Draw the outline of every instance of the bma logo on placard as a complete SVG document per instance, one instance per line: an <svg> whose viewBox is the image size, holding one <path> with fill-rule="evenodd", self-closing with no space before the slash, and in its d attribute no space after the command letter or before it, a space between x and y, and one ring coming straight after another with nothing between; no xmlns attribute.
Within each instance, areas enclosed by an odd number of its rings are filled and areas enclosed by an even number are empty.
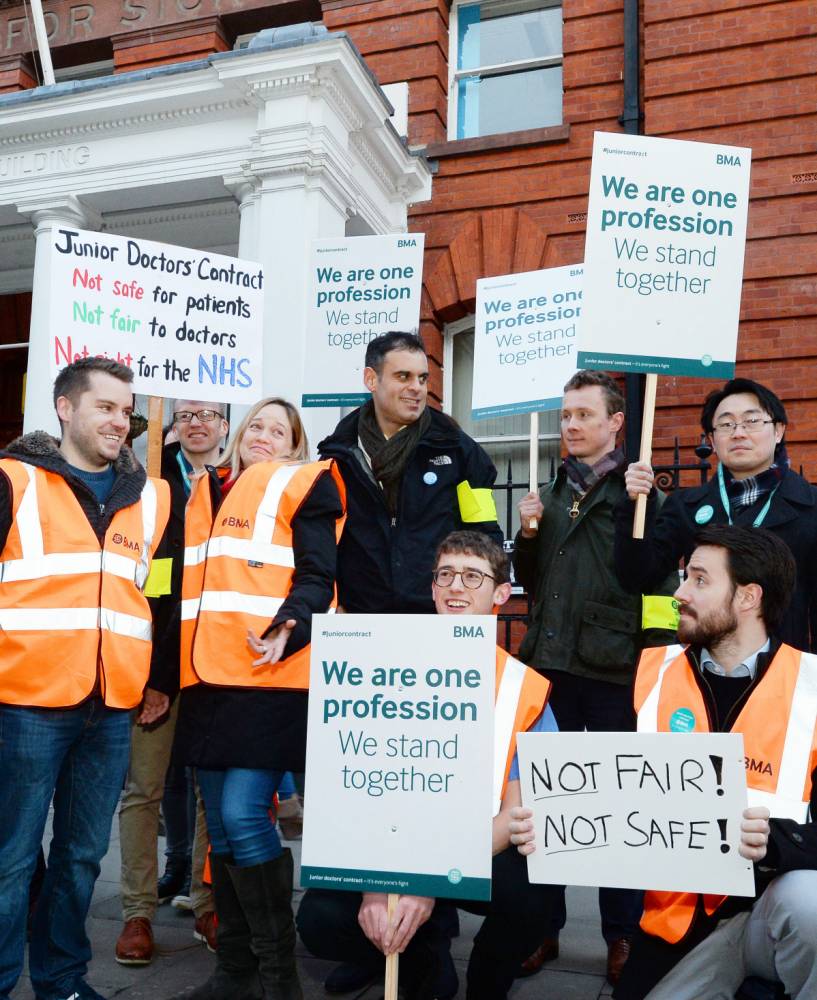
<svg viewBox="0 0 817 1000"><path fill-rule="evenodd" d="M736 155L735 156L728 154L716 154L716 162L718 165L739 166L741 165L740 157Z"/></svg>
<svg viewBox="0 0 817 1000"><path fill-rule="evenodd" d="M409 247L416 247L416 240L412 239L398 239L397 244L398 248Z"/></svg>
<svg viewBox="0 0 817 1000"><path fill-rule="evenodd" d="M484 637L484 632L482 626L455 625L453 631L453 638L474 637Z"/></svg>

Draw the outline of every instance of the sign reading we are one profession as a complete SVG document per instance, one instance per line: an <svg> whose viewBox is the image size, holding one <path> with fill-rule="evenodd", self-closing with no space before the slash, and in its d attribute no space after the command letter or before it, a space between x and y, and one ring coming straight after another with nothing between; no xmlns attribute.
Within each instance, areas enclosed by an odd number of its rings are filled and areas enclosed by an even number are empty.
<svg viewBox="0 0 817 1000"><path fill-rule="evenodd" d="M253 403L261 393L264 273L257 263L184 247L115 235L55 227L50 234L49 364L53 376L66 365L82 357L101 355L133 368L135 392L158 396L212 399L235 403Z"/></svg>
<svg viewBox="0 0 817 1000"><path fill-rule="evenodd" d="M751 159L751 149L641 136L595 133L585 245L584 311L578 348L578 367L617 371L730 379L734 373L745 245Z"/></svg>
<svg viewBox="0 0 817 1000"><path fill-rule="evenodd" d="M375 338L393 330L417 334L419 327L424 241L424 234L407 233L319 240L313 243L309 266L309 295L307 310L304 384L301 405L305 407L357 406L370 398L362 383L366 346Z"/></svg>
<svg viewBox="0 0 817 1000"><path fill-rule="evenodd" d="M493 616L388 615L317 615L313 617L307 756L307 773L301 882L308 887L489 900L490 896L493 764L492 742L496 652Z"/></svg>
<svg viewBox="0 0 817 1000"><path fill-rule="evenodd" d="M577 330L581 322L583 269L580 264L477 280L472 418L481 419L559 408L564 385L577 369Z"/></svg>
<svg viewBox="0 0 817 1000"><path fill-rule="evenodd" d="M528 858L528 873L532 882L754 896L753 864L739 855L741 817L748 803L742 734L646 733L522 733L518 737L522 802L533 810L537 849Z"/></svg>

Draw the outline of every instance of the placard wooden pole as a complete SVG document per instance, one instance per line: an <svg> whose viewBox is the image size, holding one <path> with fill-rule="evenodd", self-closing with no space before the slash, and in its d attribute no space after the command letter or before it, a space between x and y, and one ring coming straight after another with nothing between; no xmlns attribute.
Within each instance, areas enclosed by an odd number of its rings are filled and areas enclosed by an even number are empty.
<svg viewBox="0 0 817 1000"><path fill-rule="evenodd" d="M652 456L652 441L654 422L657 384L657 374L647 374L643 409L641 443L639 461L650 465ZM641 493L637 498L636 503L632 538L643 539L645 523L647 496Z"/></svg>
<svg viewBox="0 0 817 1000"><path fill-rule="evenodd" d="M539 445L539 416L538 412L531 412L530 417L529 469L530 493L538 493L538 467ZM529 529L533 531L537 529L537 518L531 518L529 522Z"/></svg>
<svg viewBox="0 0 817 1000"><path fill-rule="evenodd" d="M399 954L395 952L386 957L385 974L385 983L384 1000L397 1000L398 994L398 982ZM398 894L389 893L387 901L387 913L389 924L392 923L396 909L398 900Z"/></svg>
<svg viewBox="0 0 817 1000"><path fill-rule="evenodd" d="M163 397L150 396L148 400L148 409L147 474L152 477L160 478L161 472L162 435L163 427Z"/></svg>

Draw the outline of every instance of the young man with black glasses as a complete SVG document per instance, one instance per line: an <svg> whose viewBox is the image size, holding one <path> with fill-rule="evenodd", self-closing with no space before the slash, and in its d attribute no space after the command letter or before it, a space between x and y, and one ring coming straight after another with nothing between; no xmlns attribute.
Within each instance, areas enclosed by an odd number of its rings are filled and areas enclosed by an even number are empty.
<svg viewBox="0 0 817 1000"><path fill-rule="evenodd" d="M715 477L702 486L675 491L658 512L655 505L654 474L649 465L633 463L624 476L628 495L617 505L615 546L616 572L624 588L637 593L690 557L696 533L706 525L725 524L768 529L789 545L798 567L795 589L780 632L782 639L799 649L814 650L817 645L817 490L791 469L785 446L787 415L782 402L768 387L748 379L736 378L708 396L701 411L701 427L709 437L719 462ZM648 496L645 538L641 540L632 539L633 502L640 493Z"/></svg>
<svg viewBox="0 0 817 1000"><path fill-rule="evenodd" d="M158 819L171 759L178 705L175 700L167 717L157 726L148 730L136 725L132 727L130 768L120 811L121 865L121 889L124 925L115 949L116 962L127 965L145 965L151 962L155 949L151 925L157 906L177 896L190 900L184 908L193 909L195 920L195 937L215 949L214 909L210 890L201 885L200 873L208 844L201 806L197 810L195 846L191 853L186 780L181 780L175 808L168 808L170 797L165 799L165 818L168 846L165 874L158 879L157 858ZM184 517L191 476L218 462L221 445L229 430L222 403L177 398L173 403L173 431L177 440L163 448L161 474L171 487L171 513L161 557L172 560L166 582L167 598L156 611L156 642L153 656L166 662L176 659L176 691L178 686L178 649L165 634L169 617L181 592L184 544ZM191 892L191 859L194 879Z"/></svg>

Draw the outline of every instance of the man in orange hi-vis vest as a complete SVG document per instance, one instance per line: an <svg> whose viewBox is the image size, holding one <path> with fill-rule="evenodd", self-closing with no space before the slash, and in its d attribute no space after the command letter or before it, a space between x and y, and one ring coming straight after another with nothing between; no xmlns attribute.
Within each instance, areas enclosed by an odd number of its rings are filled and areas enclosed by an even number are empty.
<svg viewBox="0 0 817 1000"><path fill-rule="evenodd" d="M54 401L62 432L59 443L43 431L24 435L0 453L0 1000L7 1000L22 970L29 886L53 796L54 812L48 866L34 917L29 954L29 973L38 1000L100 997L84 980L91 951L84 925L101 861L108 848L112 820L127 768L132 710L141 705L137 721L150 724L167 711L168 697L159 690L165 683L151 668L152 618L145 592L154 552L163 535L169 514L168 484L148 477L125 444L133 407L132 370L105 358L87 357L61 370L54 385Z"/></svg>
<svg viewBox="0 0 817 1000"><path fill-rule="evenodd" d="M793 1000L810 1000L817 995L817 828L812 818L817 806L817 656L794 649L775 637L789 605L795 580L795 563L788 546L770 531L718 525L702 529L686 569L686 578L676 593L680 606L679 641L687 644L647 650L640 656L633 697L640 732L741 732L744 738L749 806L742 815L740 853L755 864L756 896L747 898L676 892L647 891L641 927L614 995L617 1000L721 1000L760 994L743 990L746 978L764 980L774 997L784 993ZM524 854L535 848L529 810L518 810L511 822L511 839Z"/></svg>
<svg viewBox="0 0 817 1000"><path fill-rule="evenodd" d="M554 887L529 883L524 859L511 847L509 835L510 809L521 801L515 734L521 731L556 731L556 721L547 703L550 683L497 646L494 736L494 796L492 894L491 902L437 900L427 897L401 895L392 922L388 919L386 894L323 890L307 890L297 915L298 932L309 950L320 958L338 959L342 957L375 971L382 969L385 954L403 953L400 968L401 985L412 1000L440 996L439 982L450 982L449 996L458 992L450 956L451 907L457 906L486 918L476 937L468 965L466 996L471 1000L501 1000L512 985L519 964L537 944L552 915ZM459 531L449 534L439 545L433 573L433 596L437 614L452 615L489 614L508 600L511 590L508 557L494 541L478 531ZM449 966L449 975L440 975Z"/></svg>

